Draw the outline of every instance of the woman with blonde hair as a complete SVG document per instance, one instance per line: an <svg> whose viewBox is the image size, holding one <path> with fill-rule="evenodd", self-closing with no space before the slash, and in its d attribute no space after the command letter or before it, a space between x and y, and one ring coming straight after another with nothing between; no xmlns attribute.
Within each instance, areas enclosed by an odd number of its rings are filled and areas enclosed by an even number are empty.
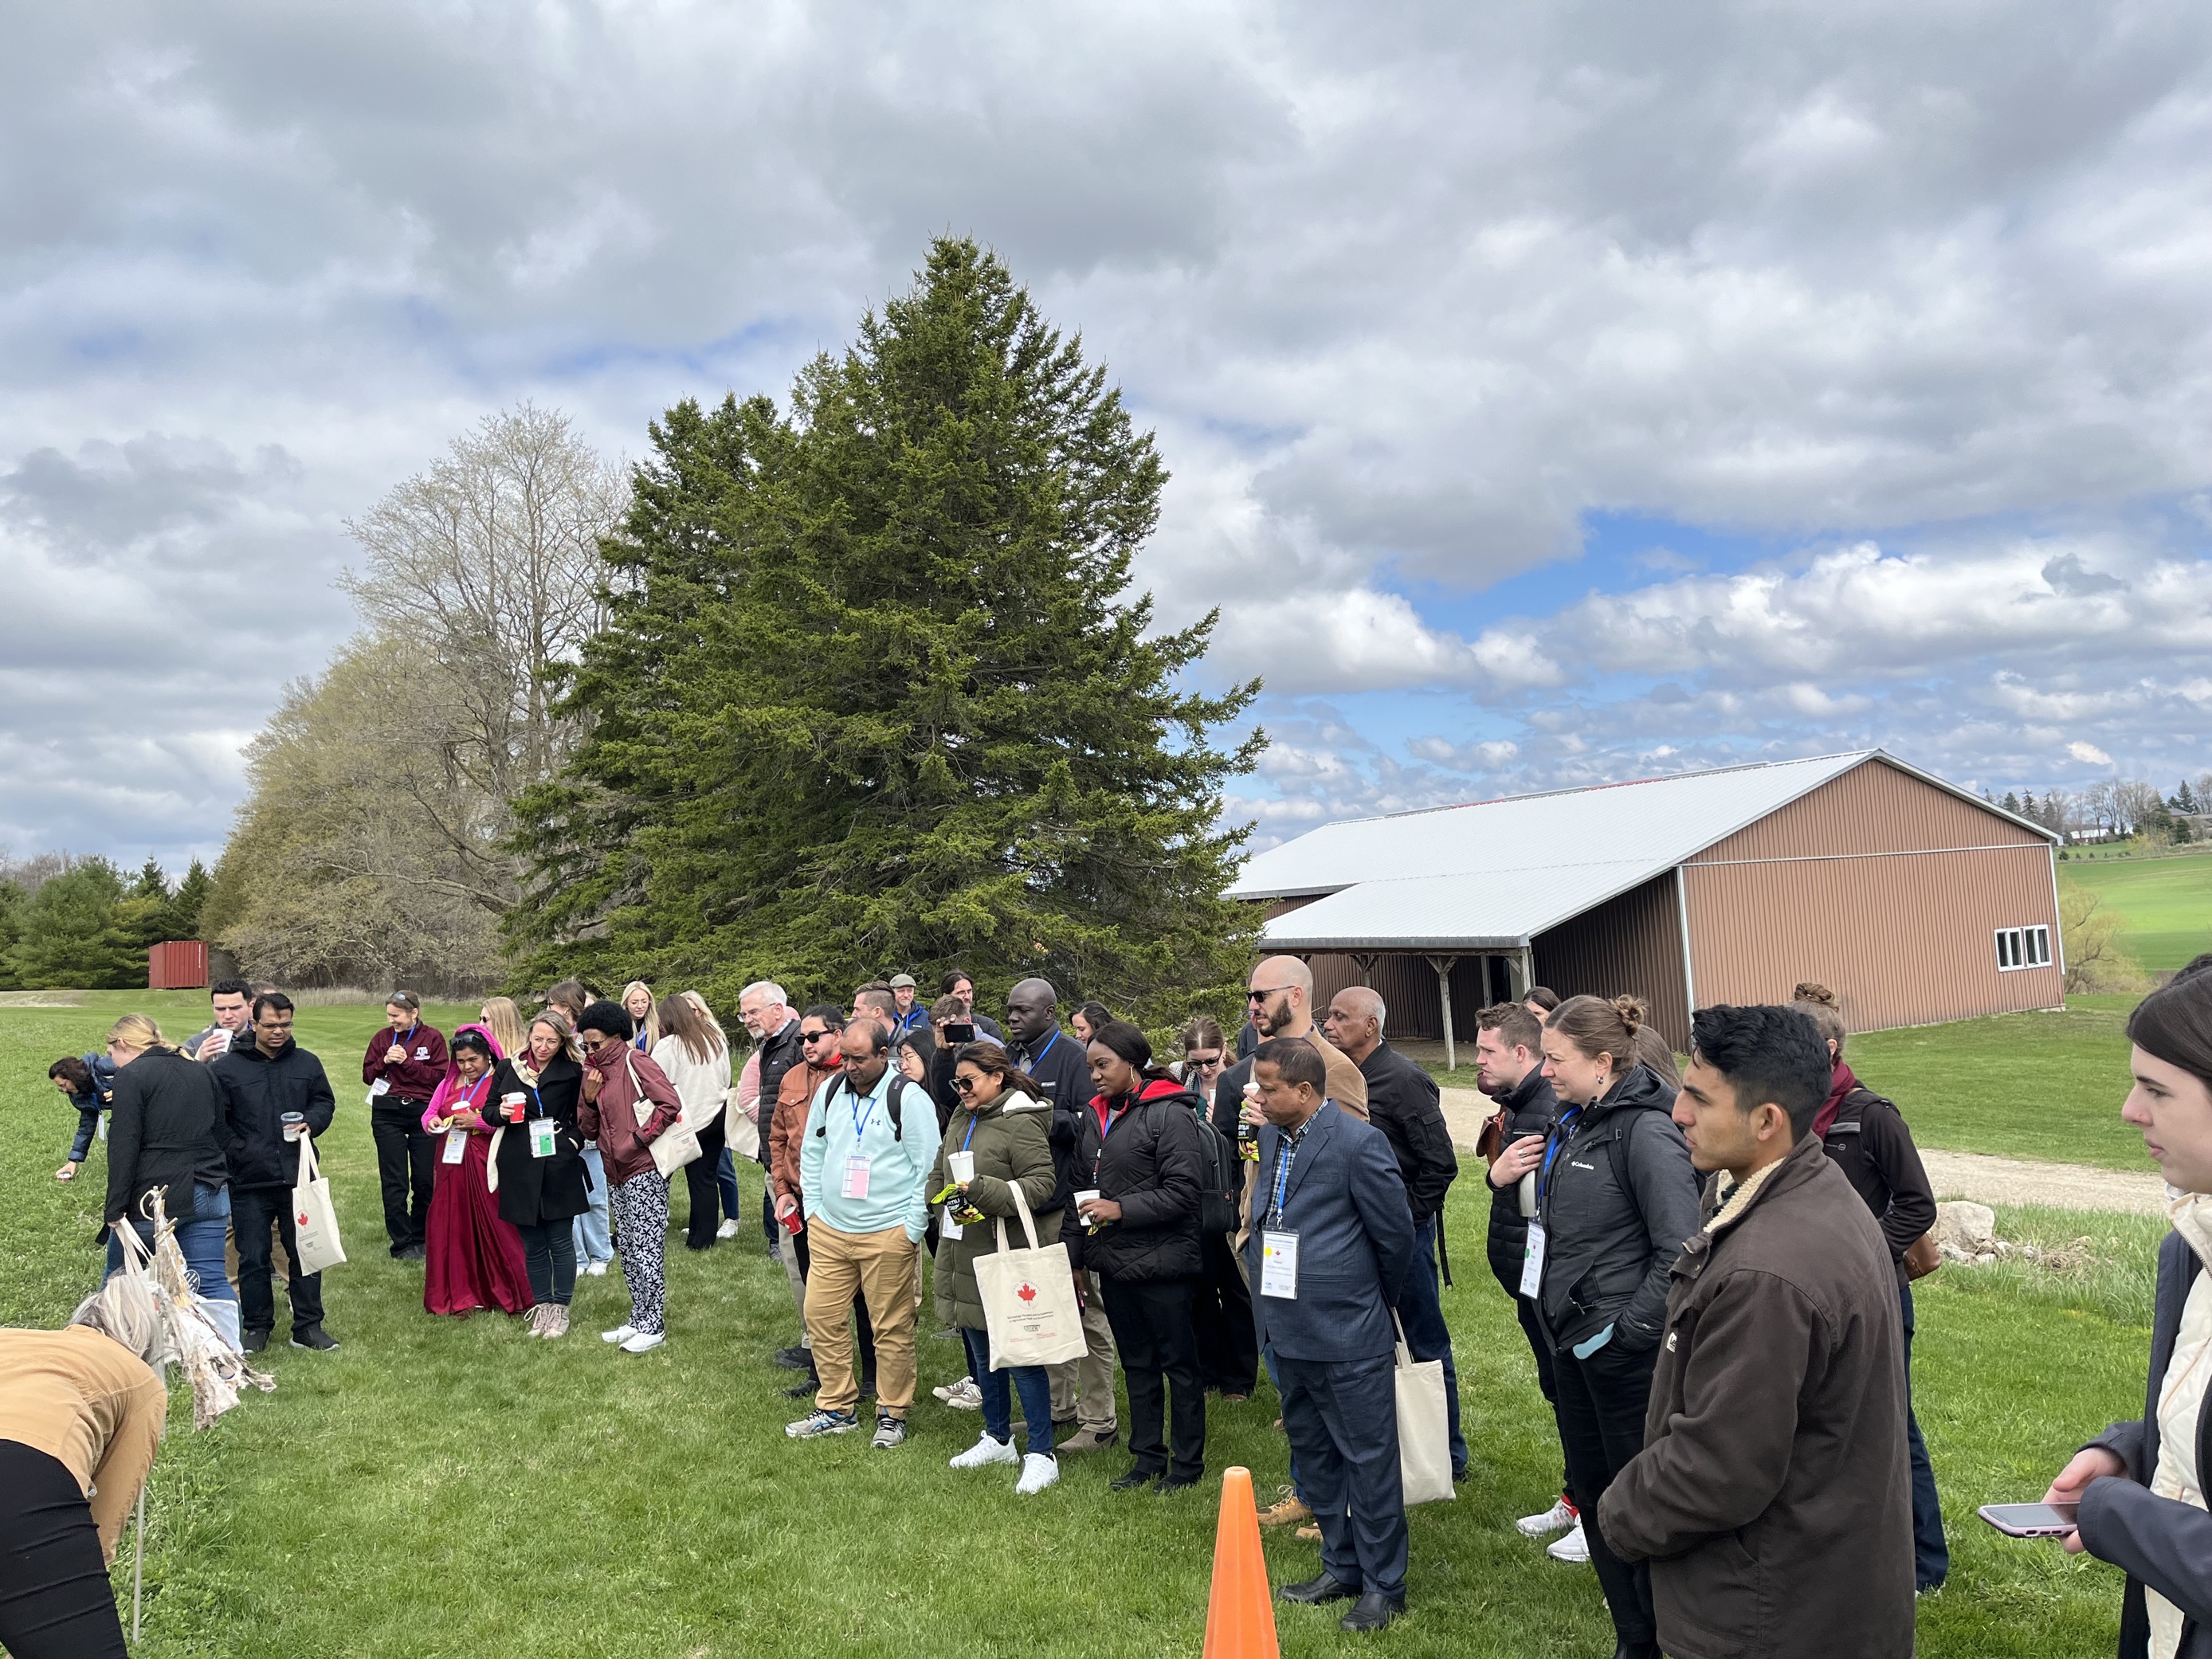
<svg viewBox="0 0 2212 1659"><path fill-rule="evenodd" d="M230 1214L229 1172L222 1145L224 1108L221 1087L210 1068L186 1059L147 1015L131 1013L117 1019L107 1036L106 1048L116 1066L104 1211L109 1276L123 1267L124 1248L116 1229L129 1224L150 1247L155 1238L144 1203L149 1193L161 1191L167 1216L176 1224L177 1243L199 1295L234 1347L240 1340L238 1299L226 1273L225 1252Z"/></svg>
<svg viewBox="0 0 2212 1659"><path fill-rule="evenodd" d="M566 1335L577 1267L574 1219L590 1207L590 1181L578 1119L583 1070L568 1018L556 1007L549 1007L532 1019L523 1047L498 1063L487 1093L495 1130L488 1151L488 1177L496 1194L499 1216L520 1233L533 1304L529 1335L553 1339Z"/></svg>
<svg viewBox="0 0 2212 1659"><path fill-rule="evenodd" d="M526 1043L526 1030L517 1005L512 999L501 996L486 999L480 1011L480 1024L495 1040L501 1056L515 1053Z"/></svg>
<svg viewBox="0 0 2212 1659"><path fill-rule="evenodd" d="M644 981L634 980L624 987L620 1001L635 1029L632 1042L638 1052L649 1054L664 1034L660 1010L649 987Z"/></svg>
<svg viewBox="0 0 2212 1659"><path fill-rule="evenodd" d="M726 1036L707 1009L703 1000L688 994L665 998L655 1013L662 1034L649 1052L675 1089L682 1106L682 1121L699 1138L700 1155L683 1168L690 1202L684 1245L693 1251L708 1249L715 1241L719 1204L717 1177L726 1139L725 1107L731 1085L731 1055Z"/></svg>
<svg viewBox="0 0 2212 1659"><path fill-rule="evenodd" d="M1658 1659L1648 1566L1623 1562L1606 1543L1599 1521L1598 1502L1622 1468L1640 1452L1672 1265L1683 1243L1699 1228L1699 1188L1685 1138L1671 1117L1676 1091L1636 1056L1647 1012L1638 998L1579 995L1565 1000L1544 1021L1542 1073L1558 1094L1561 1114L1542 1151L1522 1291L1533 1297L1540 1328L1555 1352L1555 1412L1575 1503L1616 1630L1619 1659Z"/></svg>

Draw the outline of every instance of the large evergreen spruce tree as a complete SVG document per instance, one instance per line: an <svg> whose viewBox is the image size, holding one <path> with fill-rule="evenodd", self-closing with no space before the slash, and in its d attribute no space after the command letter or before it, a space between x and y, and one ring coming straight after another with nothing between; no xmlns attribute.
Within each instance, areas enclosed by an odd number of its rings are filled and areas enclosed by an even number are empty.
<svg viewBox="0 0 2212 1659"><path fill-rule="evenodd" d="M1253 764L1261 738L1224 753L1212 732L1249 705L1257 682L1210 697L1177 683L1205 650L1215 618L1155 634L1150 596L1129 593L1131 559L1156 524L1165 471L1099 369L1046 323L999 259L963 240L940 239L910 291L864 319L854 347L803 372L787 417L763 398L670 410L635 477L632 510L606 550L616 571L610 626L586 647L566 699L591 732L563 778L520 803L536 882L509 923L533 981L562 970L713 985L724 1003L750 977L779 976L795 996L837 996L872 975L966 966L988 996L1029 973L1158 1023L1213 1000L1241 974L1251 921L1222 896L1243 836L1215 826L1224 781Z"/></svg>

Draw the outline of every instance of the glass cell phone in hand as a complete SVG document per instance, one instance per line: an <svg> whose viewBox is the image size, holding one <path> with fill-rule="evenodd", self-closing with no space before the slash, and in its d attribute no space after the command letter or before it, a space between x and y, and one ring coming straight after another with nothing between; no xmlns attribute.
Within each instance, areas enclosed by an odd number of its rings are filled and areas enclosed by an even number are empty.
<svg viewBox="0 0 2212 1659"><path fill-rule="evenodd" d="M2076 1531L2076 1504L2032 1503L1984 1505L1978 1510L1982 1519L2007 1535L2021 1538L2060 1536Z"/></svg>

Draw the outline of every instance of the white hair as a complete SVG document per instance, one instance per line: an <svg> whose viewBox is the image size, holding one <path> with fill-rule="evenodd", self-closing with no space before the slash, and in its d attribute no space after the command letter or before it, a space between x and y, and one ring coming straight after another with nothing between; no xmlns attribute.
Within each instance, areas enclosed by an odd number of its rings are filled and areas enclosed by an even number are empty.
<svg viewBox="0 0 2212 1659"><path fill-rule="evenodd" d="M788 999L783 988L775 981L763 980L750 983L742 989L739 999L740 1004L757 994L765 996L771 1005L788 1006Z"/></svg>

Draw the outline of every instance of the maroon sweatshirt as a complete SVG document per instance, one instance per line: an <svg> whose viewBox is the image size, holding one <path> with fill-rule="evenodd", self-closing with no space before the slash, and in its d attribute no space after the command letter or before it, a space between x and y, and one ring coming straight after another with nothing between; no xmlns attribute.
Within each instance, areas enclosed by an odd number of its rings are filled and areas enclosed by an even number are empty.
<svg viewBox="0 0 2212 1659"><path fill-rule="evenodd" d="M446 1039L435 1028L418 1022L410 1030L401 1032L382 1026L368 1043L362 1066L362 1081L373 1086L380 1078L389 1082L388 1091L380 1101L414 1103L418 1108L428 1103L447 1073L448 1060ZM386 1064L386 1054L395 1042L402 1042L407 1057L399 1064Z"/></svg>

